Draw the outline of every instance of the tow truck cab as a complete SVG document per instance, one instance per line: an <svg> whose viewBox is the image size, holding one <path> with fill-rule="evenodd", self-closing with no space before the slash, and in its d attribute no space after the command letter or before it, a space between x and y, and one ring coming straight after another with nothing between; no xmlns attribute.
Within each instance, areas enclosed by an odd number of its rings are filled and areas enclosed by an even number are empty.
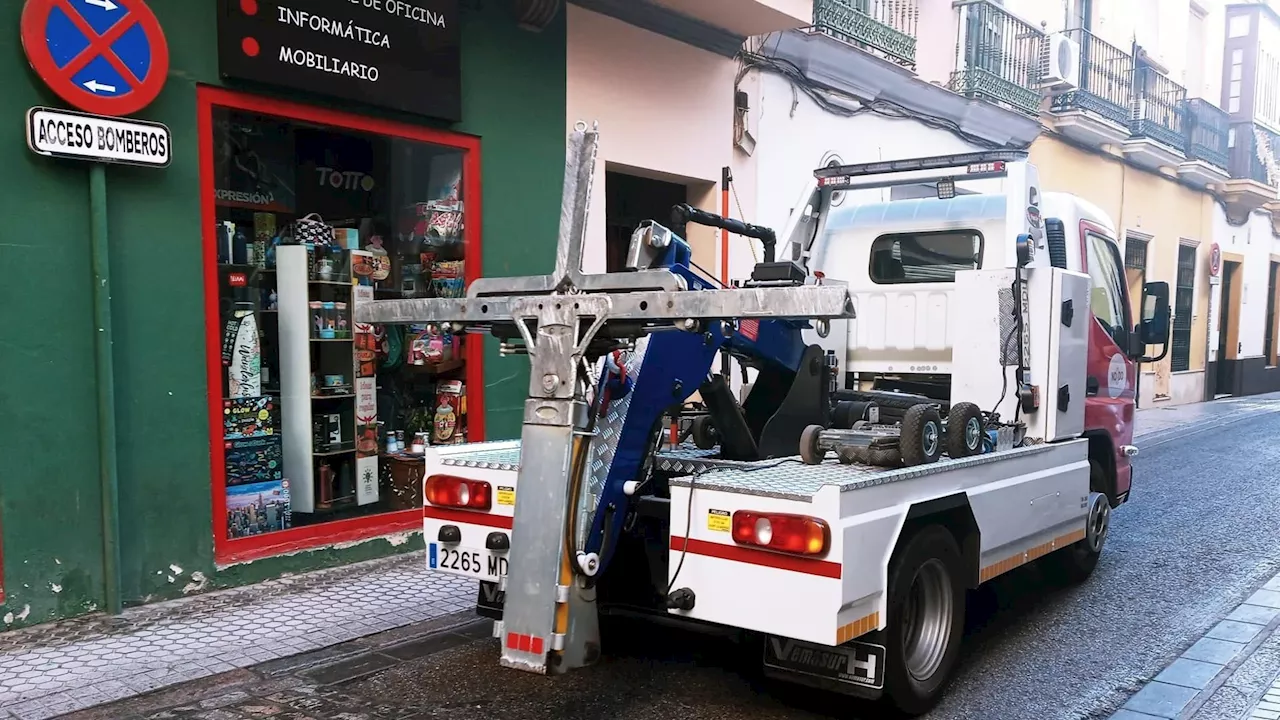
<svg viewBox="0 0 1280 720"><path fill-rule="evenodd" d="M951 319L956 271L1017 266L1019 237L1027 237L1034 248L1028 268L1051 266L1090 275L1091 324L1088 347L1085 424L1097 490L1106 494L1114 508L1127 500L1131 489L1134 422L1139 364L1163 359L1168 339L1168 284L1154 281L1141 288L1143 317L1139 323L1131 316L1131 292L1114 223L1102 209L1072 194L1039 192L1037 169L1020 153L979 153L819 169L781 236L792 247L792 258L816 273L847 283L855 304L856 318L821 342L839 358L847 388L914 393L946 403L950 398L954 338ZM1158 356L1147 358L1145 341L1162 347ZM917 197L893 199L904 188Z"/></svg>

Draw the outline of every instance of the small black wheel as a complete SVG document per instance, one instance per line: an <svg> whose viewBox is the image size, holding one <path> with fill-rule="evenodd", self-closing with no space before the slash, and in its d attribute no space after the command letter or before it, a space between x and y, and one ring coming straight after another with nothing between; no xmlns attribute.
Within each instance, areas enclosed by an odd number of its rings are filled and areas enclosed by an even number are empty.
<svg viewBox="0 0 1280 720"><path fill-rule="evenodd" d="M975 403L961 402L952 406L949 411L946 426L946 448L948 456L958 459L980 454L983 443L983 418L981 409Z"/></svg>
<svg viewBox="0 0 1280 720"><path fill-rule="evenodd" d="M938 411L931 405L919 404L908 409L902 421L899 445L903 463L908 467L936 462L941 454L943 442L942 423Z"/></svg>
<svg viewBox="0 0 1280 720"><path fill-rule="evenodd" d="M819 435L825 428L820 425L809 425L801 433L799 447L799 454L804 463L810 465L817 465L822 463L825 458L826 452L819 447Z"/></svg>
<svg viewBox="0 0 1280 720"><path fill-rule="evenodd" d="M899 711L912 716L926 713L937 704L950 680L958 659L964 626L966 594L962 579L963 563L959 546L950 532L940 525L929 525L905 539L897 552L889 571L886 628L879 634L886 648L885 691L890 701Z"/></svg>
<svg viewBox="0 0 1280 720"><path fill-rule="evenodd" d="M692 421L691 428L691 433L695 446L703 450L710 450L717 446L719 442L718 435L710 416L699 416Z"/></svg>

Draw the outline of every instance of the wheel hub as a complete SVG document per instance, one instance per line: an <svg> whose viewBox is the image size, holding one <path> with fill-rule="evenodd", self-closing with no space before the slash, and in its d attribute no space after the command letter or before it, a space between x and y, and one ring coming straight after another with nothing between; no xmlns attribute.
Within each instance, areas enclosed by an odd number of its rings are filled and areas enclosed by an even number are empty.
<svg viewBox="0 0 1280 720"><path fill-rule="evenodd" d="M917 682L926 682L936 673L949 647L954 609L950 577L945 565L937 559L932 559L920 566L914 577L904 605L903 650L908 672Z"/></svg>
<svg viewBox="0 0 1280 720"><path fill-rule="evenodd" d="M971 418L965 425L964 431L965 433L965 444L969 449L973 450L977 449L979 442L979 437L981 433L981 423L975 418Z"/></svg>
<svg viewBox="0 0 1280 720"><path fill-rule="evenodd" d="M1104 545L1109 529L1109 520L1111 512L1111 507L1108 499L1104 493L1091 493L1086 529L1086 542L1091 552L1099 553Z"/></svg>
<svg viewBox="0 0 1280 720"><path fill-rule="evenodd" d="M932 422L927 422L924 427L922 434L922 447L926 456L933 456L937 450L939 439L939 430L936 424Z"/></svg>

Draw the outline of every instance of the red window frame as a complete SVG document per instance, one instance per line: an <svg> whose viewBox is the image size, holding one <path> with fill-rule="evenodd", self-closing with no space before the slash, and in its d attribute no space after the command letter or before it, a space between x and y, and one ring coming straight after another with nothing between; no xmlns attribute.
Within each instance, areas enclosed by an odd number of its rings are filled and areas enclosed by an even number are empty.
<svg viewBox="0 0 1280 720"><path fill-rule="evenodd" d="M199 179L205 289L205 318L214 548L215 563L222 565L248 561L422 528L422 510L415 509L378 514L289 529L245 538L228 538L226 526L225 459L222 450L222 406L220 396L221 376L218 281L215 228L216 217L212 123L214 107L253 112L370 134L396 137L455 148L464 151L463 179L467 216L464 230L467 258L465 277L467 284L481 276L481 142L479 137L427 128L212 87L197 87L197 141L199 145ZM466 371L469 440L479 441L484 439L483 339L474 336L464 339Z"/></svg>

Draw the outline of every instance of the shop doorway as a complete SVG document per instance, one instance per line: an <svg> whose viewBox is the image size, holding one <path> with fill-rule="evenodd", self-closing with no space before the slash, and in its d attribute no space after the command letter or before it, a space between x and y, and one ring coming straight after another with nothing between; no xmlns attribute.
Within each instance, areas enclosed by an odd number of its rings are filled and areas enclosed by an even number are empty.
<svg viewBox="0 0 1280 720"><path fill-rule="evenodd" d="M1238 278L1240 267L1240 262L1224 261L1222 265L1222 277L1218 334L1217 365L1214 381L1215 397L1222 397L1236 394L1239 339L1239 312L1241 300L1241 286Z"/></svg>
<svg viewBox="0 0 1280 720"><path fill-rule="evenodd" d="M689 190L686 185L632 175L615 171L607 171L605 178L606 212L606 272L619 272L624 269L631 236L638 225L645 220L653 220L669 227L672 207L688 201Z"/></svg>

